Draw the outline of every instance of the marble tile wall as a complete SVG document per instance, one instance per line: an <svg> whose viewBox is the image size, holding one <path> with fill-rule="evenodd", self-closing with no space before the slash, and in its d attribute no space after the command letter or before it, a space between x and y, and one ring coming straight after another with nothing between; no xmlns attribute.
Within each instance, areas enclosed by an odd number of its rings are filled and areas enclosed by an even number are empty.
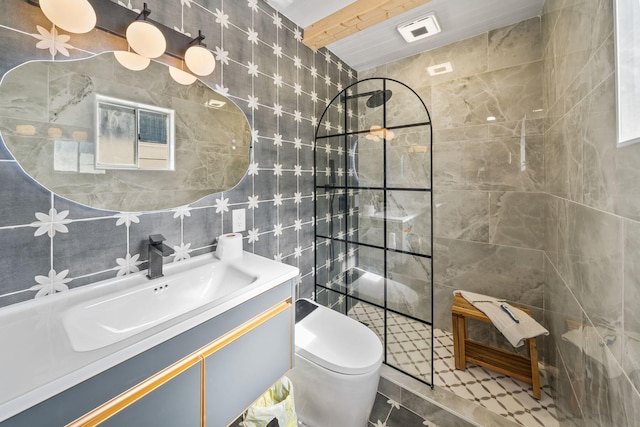
<svg viewBox="0 0 640 427"><path fill-rule="evenodd" d="M551 334L545 341L547 363L554 375L557 408L562 426L637 426L640 418L640 328L637 311L640 300L637 262L640 255L640 195L637 184L640 145L616 148L615 113L615 80L613 0L546 0L542 18L542 45L544 50L545 168L545 205L544 246L545 252L544 317Z"/></svg>
<svg viewBox="0 0 640 427"><path fill-rule="evenodd" d="M434 132L433 160L435 219L434 276L434 307L435 327L451 331L450 311L453 289L464 289L504 298L532 308L537 317L541 317L543 300L545 211L544 148L543 140L544 118L542 95L543 74L541 22L538 17L359 73L359 77L392 77L410 86L422 97L431 115ZM430 77L427 67L450 62L453 72ZM471 332L486 335L482 338L496 343L500 340L488 328Z"/></svg>
<svg viewBox="0 0 640 427"><path fill-rule="evenodd" d="M301 271L300 294L309 296L313 289L313 141L318 118L331 98L357 78L356 73L326 48L314 52L301 44L301 30L261 0L151 0L152 19L178 31L193 34L202 29L217 60L216 71L203 81L236 103L247 117L251 126L254 152L248 172L237 186L230 190L210 195L186 208L131 214L98 210L67 201L39 185L23 172L4 145L0 143L0 268L3 278L0 288L0 307L146 268L147 251L144 243L150 234L162 233L178 254L172 261L210 251L217 235L231 231L231 210L241 208L248 209L244 249L299 267ZM95 29L86 35L66 35L64 31L56 32L38 8L23 0L7 0L0 3L0 76L25 61L37 59L60 60L83 58L102 51L127 48L124 40ZM142 9L142 0L114 1L124 7Z"/></svg>

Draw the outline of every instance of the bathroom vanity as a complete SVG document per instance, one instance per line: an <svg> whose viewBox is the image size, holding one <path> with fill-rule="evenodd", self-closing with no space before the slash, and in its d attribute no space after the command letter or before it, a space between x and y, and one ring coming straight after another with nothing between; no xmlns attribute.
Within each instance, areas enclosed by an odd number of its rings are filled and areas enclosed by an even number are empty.
<svg viewBox="0 0 640 427"><path fill-rule="evenodd" d="M225 264L209 254L167 265L163 278L148 281L142 272L6 308L0 311L0 341L3 345L0 361L0 425L5 426L212 426L226 426L287 371L292 367L294 350L292 296L298 269L245 252L241 258ZM194 307L187 305L184 312L155 324L156 308L166 299L171 307L196 300L201 302ZM106 325L104 310L111 314L114 309L117 327L125 334L121 337L108 336L116 328L109 324L104 333L92 323ZM138 315L128 313L127 305L133 300L140 308ZM125 331L138 328L143 323L153 325L130 335ZM190 282L206 281L208 276L209 282L194 287ZM243 283L240 287L229 286L235 279ZM85 329L90 331L85 338L77 333ZM224 275L223 279L211 279L216 275ZM213 287L226 288L214 293Z"/></svg>

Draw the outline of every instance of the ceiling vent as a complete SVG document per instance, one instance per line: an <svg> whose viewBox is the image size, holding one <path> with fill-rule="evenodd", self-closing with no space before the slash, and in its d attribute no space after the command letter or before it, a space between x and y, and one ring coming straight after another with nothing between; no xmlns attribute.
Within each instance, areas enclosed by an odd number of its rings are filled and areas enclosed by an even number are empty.
<svg viewBox="0 0 640 427"><path fill-rule="evenodd" d="M407 42L410 43L436 34L441 32L441 29L434 14L433 13L426 16L421 17L415 20L401 24L397 28L400 33Z"/></svg>

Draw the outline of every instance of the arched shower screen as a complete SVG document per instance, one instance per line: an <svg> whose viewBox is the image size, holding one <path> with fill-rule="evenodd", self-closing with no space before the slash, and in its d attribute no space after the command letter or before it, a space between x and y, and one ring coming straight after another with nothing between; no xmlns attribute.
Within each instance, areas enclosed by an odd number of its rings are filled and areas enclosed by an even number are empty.
<svg viewBox="0 0 640 427"><path fill-rule="evenodd" d="M385 78L370 78L355 83L338 94L325 109L317 127L315 145L315 293L317 301L364 323L378 335L385 347L385 363L429 384L433 385L433 259L432 130L428 109L416 92L401 82Z"/></svg>

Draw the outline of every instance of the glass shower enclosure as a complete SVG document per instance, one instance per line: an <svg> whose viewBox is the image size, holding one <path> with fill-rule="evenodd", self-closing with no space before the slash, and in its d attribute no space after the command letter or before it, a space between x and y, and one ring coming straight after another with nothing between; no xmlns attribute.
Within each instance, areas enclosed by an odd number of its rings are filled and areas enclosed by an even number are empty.
<svg viewBox="0 0 640 427"><path fill-rule="evenodd" d="M315 143L315 298L318 302L364 323L378 335L385 349L385 363L428 384L433 386L433 260L432 131L429 113L423 101L411 88L396 80L384 78L370 78L355 83L338 94L326 108L318 124Z"/></svg>

